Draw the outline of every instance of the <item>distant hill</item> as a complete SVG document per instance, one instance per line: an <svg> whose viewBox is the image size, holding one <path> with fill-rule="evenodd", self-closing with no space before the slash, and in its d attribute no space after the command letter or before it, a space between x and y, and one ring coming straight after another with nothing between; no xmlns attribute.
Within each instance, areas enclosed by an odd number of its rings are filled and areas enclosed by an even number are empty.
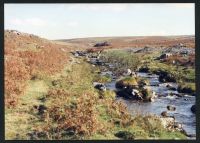
<svg viewBox="0 0 200 143"><path fill-rule="evenodd" d="M84 48L89 48L93 47L95 43L106 41L112 44L110 45L112 46L108 46L108 48L117 48L136 47L142 47L146 46L157 47L162 47L160 46L166 47L173 46L181 43L185 45L187 47L194 48L195 46L195 36L191 35L184 35L182 36L142 36L124 37L102 37L84 38L70 39L66 39L56 40L58 41L70 44L79 44Z"/></svg>

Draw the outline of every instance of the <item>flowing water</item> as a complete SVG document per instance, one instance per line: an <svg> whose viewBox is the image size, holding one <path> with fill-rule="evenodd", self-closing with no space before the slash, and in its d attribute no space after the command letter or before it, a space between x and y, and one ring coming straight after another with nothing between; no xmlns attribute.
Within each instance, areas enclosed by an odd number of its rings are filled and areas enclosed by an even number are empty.
<svg viewBox="0 0 200 143"><path fill-rule="evenodd" d="M152 74L154 75L149 75L146 73L137 73L139 77L143 77L147 78L150 82L150 86L152 90L156 92L157 95L160 95L156 98L154 102L139 102L131 100L127 100L123 98L117 98L117 100L124 102L127 106L130 113L134 115L135 114L139 113L144 115L151 114L159 115L164 111L166 110L170 116L174 116L177 122L181 123L184 129L188 135L196 135L196 116L191 111L191 106L195 104L195 97L189 95L177 96L178 92L176 91L170 90L166 87L166 83L164 84L160 83L158 79L158 75ZM115 85L115 79L111 82L106 84L107 89L114 90L116 90ZM176 111L167 111L167 109L167 105L171 105L176 107ZM178 85L175 83L170 83L173 87L177 88ZM159 83L159 86L155 86L158 85Z"/></svg>

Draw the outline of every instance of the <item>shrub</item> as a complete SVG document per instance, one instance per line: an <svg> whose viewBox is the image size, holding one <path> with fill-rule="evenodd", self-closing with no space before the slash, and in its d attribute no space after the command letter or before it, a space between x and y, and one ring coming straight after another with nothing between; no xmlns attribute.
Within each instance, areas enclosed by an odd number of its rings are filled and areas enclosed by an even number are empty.
<svg viewBox="0 0 200 143"><path fill-rule="evenodd" d="M25 88L26 84L26 79L27 81L30 77L30 71L29 67L24 64L22 59L21 59L18 57L10 56L6 56L5 65L5 82L5 104L7 107L11 107L16 105L17 104L18 96L22 94Z"/></svg>

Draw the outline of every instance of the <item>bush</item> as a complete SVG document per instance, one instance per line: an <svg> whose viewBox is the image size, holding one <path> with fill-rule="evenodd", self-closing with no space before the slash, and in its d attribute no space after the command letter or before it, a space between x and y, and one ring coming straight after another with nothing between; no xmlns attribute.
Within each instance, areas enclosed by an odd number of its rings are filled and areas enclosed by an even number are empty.
<svg viewBox="0 0 200 143"><path fill-rule="evenodd" d="M24 64L23 60L21 58L12 56L6 56L5 65L5 100L5 104L7 107L11 107L16 105L17 104L18 96L22 94L26 86L26 79L27 81L30 77L30 68Z"/></svg>

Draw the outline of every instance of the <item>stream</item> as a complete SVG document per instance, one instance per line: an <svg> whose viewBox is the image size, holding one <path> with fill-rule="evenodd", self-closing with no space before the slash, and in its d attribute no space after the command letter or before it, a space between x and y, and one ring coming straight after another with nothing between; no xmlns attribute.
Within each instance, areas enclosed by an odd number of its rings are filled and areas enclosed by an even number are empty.
<svg viewBox="0 0 200 143"><path fill-rule="evenodd" d="M178 86L177 83L163 83L159 82L159 76L155 74L151 74L147 73L137 72L137 76L145 78L150 81L148 82L151 84L147 85L156 93L157 97L153 102L140 102L135 100L131 100L125 99L121 97L116 96L116 100L118 101L122 101L127 107L129 111L133 116L138 114L147 115L151 114L152 115L156 115L161 116L162 111L167 111L167 115L169 116L173 116L175 117L175 121L181 124L187 135L192 137L188 137L188 139L196 139L196 116L191 110L192 105L194 105L196 101L195 96L180 93L176 90L172 90L165 86L168 84L177 89ZM113 64L109 63L107 63L102 60L99 62L99 58L98 63L102 63L104 63L104 64L97 64L97 60L97 59L91 60L92 58L88 61L94 66L97 65L101 70L100 75L108 75L112 77L112 81L108 83L105 84L106 89L114 91L119 90L115 88L117 77L113 72L118 63ZM167 108L168 105L175 107L177 109L174 111L168 111Z"/></svg>
<svg viewBox="0 0 200 143"><path fill-rule="evenodd" d="M121 97L117 97L117 99L116 100L124 102L126 104L129 111L132 115L141 114L145 115L152 114L158 115L160 116L163 111L167 111L168 115L173 116L175 117L176 121L182 124L183 128L189 136L190 135L196 136L196 115L191 112L191 108L195 103L195 96L187 95L186 94L182 96L177 96L178 92L177 91L169 90L166 86L167 83L160 83L158 79L158 75L153 74L151 76L147 73L143 73L139 72L136 74L140 77L144 77L147 78L150 82L150 86L153 91L158 95L154 102L139 102L132 100L125 99ZM112 90L117 90L115 87L116 80L114 79L113 78L112 82L105 84L107 89ZM176 111L168 111L167 110L167 105L171 105L176 107ZM173 87L177 88L178 85L175 83L169 83L174 86ZM107 73L103 72L101 74L105 75ZM111 74L110 70L107 74ZM155 86L158 85L159 83L159 86Z"/></svg>

